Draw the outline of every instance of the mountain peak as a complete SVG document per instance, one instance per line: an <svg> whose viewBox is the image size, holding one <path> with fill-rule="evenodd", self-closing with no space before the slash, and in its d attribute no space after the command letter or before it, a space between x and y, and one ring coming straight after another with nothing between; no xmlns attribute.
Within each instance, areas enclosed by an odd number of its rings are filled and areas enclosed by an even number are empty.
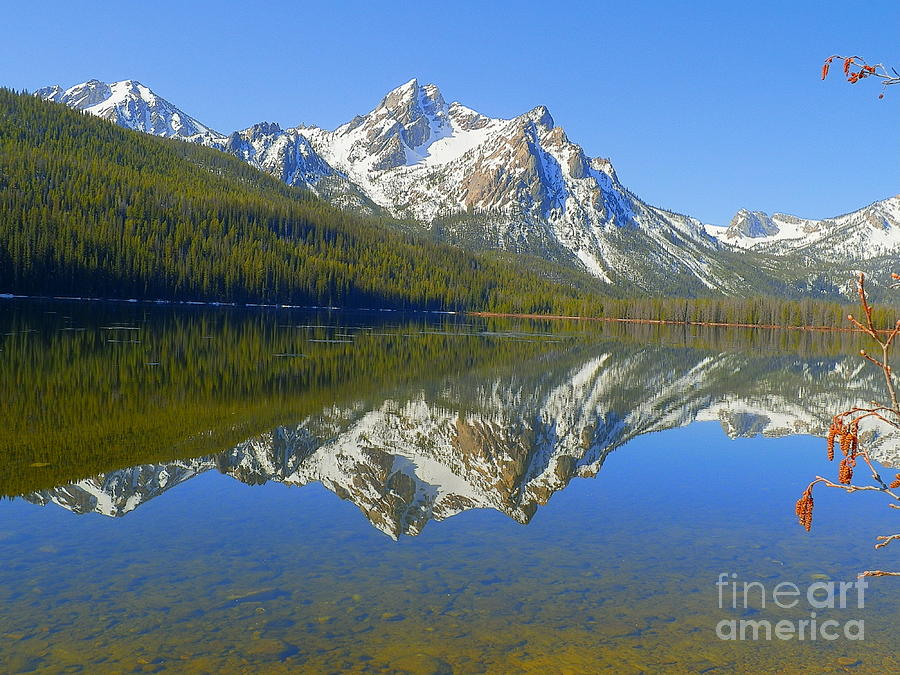
<svg viewBox="0 0 900 675"><path fill-rule="evenodd" d="M449 116L449 108L435 84L420 85L417 79L413 78L388 93L376 108L366 115L358 117L338 129L335 133L347 139L348 154L355 161L366 160L367 170L381 171L415 163L421 159L420 152L436 140L449 136L452 132Z"/></svg>
<svg viewBox="0 0 900 675"><path fill-rule="evenodd" d="M281 126L276 122L268 122L264 121L255 124L244 131L251 135L273 135L281 133L283 130Z"/></svg>
<svg viewBox="0 0 900 675"><path fill-rule="evenodd" d="M212 130L184 113L137 80L130 79L109 83L92 79L63 90L58 86L46 87L35 92L37 97L66 104L72 108L85 111L124 127L161 136L197 140L201 135L212 143L223 143L226 137Z"/></svg>
<svg viewBox="0 0 900 675"><path fill-rule="evenodd" d="M64 91L60 85L56 84L56 85L47 86L39 89L34 92L35 96L44 100L49 101L59 102L59 101L64 93Z"/></svg>
<svg viewBox="0 0 900 675"><path fill-rule="evenodd" d="M156 96L154 92L137 80L129 79L112 83L110 86L114 89L124 90L134 94L143 96L152 95Z"/></svg>
<svg viewBox="0 0 900 675"><path fill-rule="evenodd" d="M414 77L409 80L403 84L397 87L389 93L400 92L415 92L418 88L418 79Z"/></svg>
<svg viewBox="0 0 900 675"><path fill-rule="evenodd" d="M745 209L740 209L735 215L729 225L725 234L726 238L748 237L753 238L761 238L774 235L779 232L779 228L769 215L763 212L756 212Z"/></svg>
<svg viewBox="0 0 900 675"><path fill-rule="evenodd" d="M446 112L447 107L439 88L434 84L419 85L418 79L414 78L390 91L382 100L376 111L384 111L390 116L404 123L406 118L411 118L421 114L433 119Z"/></svg>
<svg viewBox="0 0 900 675"><path fill-rule="evenodd" d="M533 122L539 126L549 129L554 128L555 123L548 109L544 105L539 105L519 117L521 119Z"/></svg>
<svg viewBox="0 0 900 675"><path fill-rule="evenodd" d="M391 110L411 105L416 101L419 88L417 79L414 78L389 91L384 97L376 110Z"/></svg>
<svg viewBox="0 0 900 675"><path fill-rule="evenodd" d="M420 94L422 99L443 105L444 100L440 90L437 85L430 83L420 87Z"/></svg>

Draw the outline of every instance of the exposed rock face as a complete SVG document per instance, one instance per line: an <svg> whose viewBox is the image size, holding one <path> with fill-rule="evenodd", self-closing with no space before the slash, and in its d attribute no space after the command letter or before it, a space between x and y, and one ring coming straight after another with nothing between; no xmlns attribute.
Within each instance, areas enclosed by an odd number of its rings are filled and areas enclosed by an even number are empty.
<svg viewBox="0 0 900 675"><path fill-rule="evenodd" d="M739 237L752 238L759 238L771 236L777 234L779 229L773 220L766 214L762 212L753 212L741 209L733 218L724 236L728 239L735 239Z"/></svg>
<svg viewBox="0 0 900 675"><path fill-rule="evenodd" d="M348 150L348 157L354 162L364 161L370 164L371 170L380 171L407 165L407 151L414 152L441 137L450 130L447 118L447 107L438 89L433 85L419 86L417 80L412 80L388 94L377 108L364 117L359 117L345 127L354 133L354 140Z"/></svg>
<svg viewBox="0 0 900 675"><path fill-rule="evenodd" d="M314 185L320 178L338 176L337 172L315 152L307 140L296 132L285 132L278 124L262 122L242 131L232 133L224 145L225 150L240 157L249 163L275 176L287 184L302 187Z"/></svg>

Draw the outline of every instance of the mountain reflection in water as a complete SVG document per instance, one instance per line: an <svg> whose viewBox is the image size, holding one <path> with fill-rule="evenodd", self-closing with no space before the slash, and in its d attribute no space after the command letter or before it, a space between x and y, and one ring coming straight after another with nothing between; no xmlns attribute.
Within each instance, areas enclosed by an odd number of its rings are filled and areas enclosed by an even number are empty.
<svg viewBox="0 0 900 675"><path fill-rule="evenodd" d="M736 336L726 350L699 331L658 331L646 342L610 326L503 324L448 318L391 323L316 317L302 321L264 312L236 321L205 315L140 315L111 326L93 325L84 317L47 331L46 319L23 309L12 335L21 361L3 363L2 377L33 377L44 397L38 424L25 396L15 414L31 414L32 425L22 428L23 447L36 442L48 424L76 424L72 436L89 438L93 427L101 444L139 448L143 442L154 459L168 448L150 447L155 407L166 417L181 406L208 409L214 400L218 417L198 414L197 421L212 428L185 426L165 459L122 468L123 460L140 457L140 449L118 457L105 451L67 469L74 480L50 488L41 473L42 464L55 466L54 456L19 457L40 484L11 492L37 505L57 504L73 512L121 516L204 472L216 470L253 486L275 481L297 487L317 482L358 507L373 526L393 538L419 534L430 519L439 521L469 509L494 509L523 524L575 477L595 477L609 453L639 435L717 419L729 437L823 435L833 413L878 395L880 374L831 345L801 346L792 353L771 353L755 334ZM74 395L40 364L47 357L77 359L66 364L94 411L110 405L109 425L91 416L53 420L50 411L67 407L61 400L47 400L47 395ZM197 437L224 445L231 433L257 430L265 417L253 406L274 401L271 405L283 422L252 434L223 451L198 454ZM897 446L893 439L869 437L879 459L896 462ZM124 353L111 337L127 330L133 351ZM180 379L177 368L187 362L195 379ZM190 457L174 458L181 443L191 446ZM100 462L111 469L92 475L84 472Z"/></svg>

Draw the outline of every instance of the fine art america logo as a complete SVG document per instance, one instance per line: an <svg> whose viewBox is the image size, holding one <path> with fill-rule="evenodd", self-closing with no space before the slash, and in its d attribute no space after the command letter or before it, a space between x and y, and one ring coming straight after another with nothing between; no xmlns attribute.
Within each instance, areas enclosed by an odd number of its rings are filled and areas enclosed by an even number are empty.
<svg viewBox="0 0 900 675"><path fill-rule="evenodd" d="M723 640L836 640L840 638L859 641L864 640L864 620L848 618L841 621L831 618L826 619L818 614L827 610L864 608L864 593L869 584L863 578L852 582L836 581L816 581L803 587L791 582L780 582L769 588L760 581L738 581L737 573L721 573L716 583L719 608L773 615L784 614L784 609L793 614L801 612L804 618L758 618L722 619L716 626L716 635Z"/></svg>

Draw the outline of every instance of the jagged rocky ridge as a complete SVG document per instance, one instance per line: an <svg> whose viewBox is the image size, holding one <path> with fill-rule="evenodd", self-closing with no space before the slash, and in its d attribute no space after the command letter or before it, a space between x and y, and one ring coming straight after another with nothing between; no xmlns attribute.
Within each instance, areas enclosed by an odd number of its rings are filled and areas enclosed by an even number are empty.
<svg viewBox="0 0 900 675"><path fill-rule="evenodd" d="M299 487L317 481L343 499L352 500L375 527L392 537L418 534L429 520L441 520L470 508L492 508L524 524L574 477L593 477L601 468L607 454L641 434L684 426L697 421L718 420L730 438L801 434L822 435L833 413L870 398L879 387L878 374L855 359L762 359L729 353L715 354L648 347L594 351L537 375L506 372L490 377L464 376L393 394L379 401L331 407L296 423L248 440L221 454L110 472L69 485L24 496L35 504L55 503L74 512L120 516L202 472L217 470L252 485L275 481ZM865 439L883 462L900 465L900 442L869 428ZM736 389L735 374L741 372L741 386Z"/></svg>
<svg viewBox="0 0 900 675"><path fill-rule="evenodd" d="M704 225L696 219L648 205L622 186L609 159L589 156L556 123L543 105L512 119L490 118L457 102L447 104L437 86L412 80L388 93L374 109L331 131L310 125L284 129L273 123L261 123L227 136L212 130L133 80L107 84L93 80L64 90L58 86L42 88L35 94L105 118L128 128L203 144L232 153L289 184L309 189L340 206L411 220L437 238L476 249L494 248L533 254L581 269L622 290L685 294L720 292L743 295L750 286L760 293L838 295L856 270L879 273L892 256L900 255L900 198L893 198L839 218L817 221L740 210L728 228Z"/></svg>
<svg viewBox="0 0 900 675"><path fill-rule="evenodd" d="M762 212L752 212L742 209L735 216L727 228L706 228L713 234L729 244L743 249L766 252L781 256L801 255L836 263L884 258L897 255L900 250L900 195L872 204L855 212L824 220L806 219L778 212L771 216Z"/></svg>

